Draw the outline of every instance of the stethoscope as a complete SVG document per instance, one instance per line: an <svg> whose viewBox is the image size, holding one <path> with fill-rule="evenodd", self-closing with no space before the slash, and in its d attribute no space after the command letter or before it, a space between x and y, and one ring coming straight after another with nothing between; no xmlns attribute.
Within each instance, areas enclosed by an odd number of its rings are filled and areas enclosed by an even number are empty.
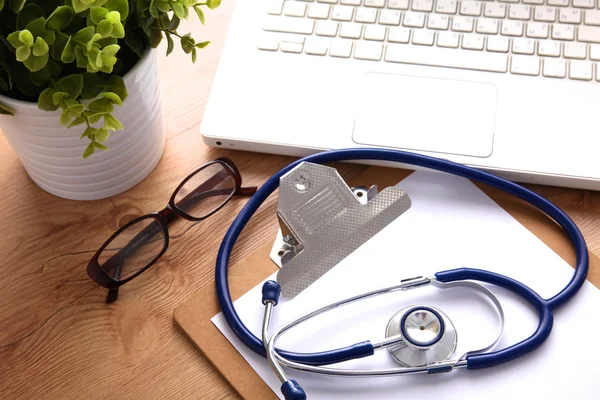
<svg viewBox="0 0 600 400"><path fill-rule="evenodd" d="M315 154L296 161L276 173L256 192L233 222L222 241L216 261L216 283L218 299L228 324L241 341L254 352L267 358L282 384L281 389L285 399L305 399L306 395L298 383L288 378L282 366L311 373L338 376L384 376L406 374L448 372L456 368L478 369L495 366L513 360L538 348L549 337L553 323L553 310L563 305L576 294L586 279L588 268L588 251L584 238L575 223L559 208L543 197L517 184L492 174L459 164L437 158L390 149L343 149ZM265 306L261 341L243 323L236 312L228 286L228 266L233 247L244 227L262 203L278 188L281 177L302 162L323 163L352 160L371 160L395 162L437 170L481 182L523 199L543 211L565 230L575 249L576 265L572 278L560 292L548 299L544 299L532 289L522 283L503 275L479 269L463 268L439 272L431 277L419 277L402 281L398 284L336 302L303 315L277 328L269 339L268 333L272 310L277 305L280 289L276 282L268 281L264 284L262 301ZM498 337L489 347L469 352L454 360L449 360L456 346L456 335L451 321L440 309L423 305L416 305L400 310L388 324L388 339L378 343L367 341L336 349L315 353L297 353L275 348L276 342L284 332L309 319L335 308L370 297L396 291L413 289L430 285L439 289L467 288L476 290L488 298L495 307L501 324ZM536 309L539 319L538 327L530 337L507 348L492 351L502 332L504 314L500 303L489 289L477 282L492 284L508 289L526 300ZM326 367L332 364L373 355L375 351L387 348L401 365L397 368L374 370L354 370Z"/></svg>

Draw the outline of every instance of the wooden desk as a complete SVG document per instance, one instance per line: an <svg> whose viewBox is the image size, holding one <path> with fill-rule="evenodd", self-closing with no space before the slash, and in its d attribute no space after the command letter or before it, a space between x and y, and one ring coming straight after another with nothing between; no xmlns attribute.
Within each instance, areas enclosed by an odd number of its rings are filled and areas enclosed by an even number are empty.
<svg viewBox="0 0 600 400"><path fill-rule="evenodd" d="M219 10L207 16L208 27L202 28L196 20L182 25L200 38L213 40L212 45L200 53L195 66L178 49L167 59L162 48L161 68L168 139L166 153L155 171L142 183L125 194L97 202L76 202L59 199L44 192L31 182L4 138L0 134L0 199L3 211L0 227L0 399L73 399L177 398L220 399L237 398L236 394L173 322L173 310L193 293L213 281L213 265L220 239L244 201L235 201L216 216L196 226L183 237L172 241L170 249L160 263L122 289L118 301L110 305L103 303L107 292L87 278L86 265L91 255L114 230L134 216L161 209L180 180L205 161L224 155L232 157L240 168L246 182L257 186L288 162L290 158L220 150L205 147L198 130L233 6L225 1ZM549 197L568 212L584 233L593 252L600 254L600 193L542 187L535 187L537 191ZM269 239L276 226L275 214L259 211L238 247L234 259L247 254ZM342 169L346 176L359 172L363 167L345 164Z"/></svg>

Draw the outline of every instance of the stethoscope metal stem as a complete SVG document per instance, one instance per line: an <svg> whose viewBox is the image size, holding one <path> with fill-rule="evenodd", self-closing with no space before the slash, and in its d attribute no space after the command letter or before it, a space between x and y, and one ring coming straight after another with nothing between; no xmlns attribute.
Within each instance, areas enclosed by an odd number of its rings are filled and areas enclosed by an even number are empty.
<svg viewBox="0 0 600 400"><path fill-rule="evenodd" d="M272 368L274 372L282 384L288 380L287 376L285 372L282 368L280 364L273 359L273 355L268 351L268 332L272 314L274 303L268 300L265 304L265 311L263 319L262 328L262 339L267 353L267 357Z"/></svg>

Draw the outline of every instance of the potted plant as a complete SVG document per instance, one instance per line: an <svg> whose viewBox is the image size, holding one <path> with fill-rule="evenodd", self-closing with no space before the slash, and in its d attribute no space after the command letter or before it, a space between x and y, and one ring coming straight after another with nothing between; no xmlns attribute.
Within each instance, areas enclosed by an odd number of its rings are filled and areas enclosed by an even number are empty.
<svg viewBox="0 0 600 400"><path fill-rule="evenodd" d="M165 143L155 49L164 38L167 42L167 55L173 51L176 39L195 62L198 50L207 46L209 41L196 42L189 33L184 35L178 32L179 22L195 13L204 24L204 10L219 7L219 0L0 0L0 127L33 181L48 192L66 198L85 200L102 198L114 195L133 187L149 174L162 156Z"/></svg>

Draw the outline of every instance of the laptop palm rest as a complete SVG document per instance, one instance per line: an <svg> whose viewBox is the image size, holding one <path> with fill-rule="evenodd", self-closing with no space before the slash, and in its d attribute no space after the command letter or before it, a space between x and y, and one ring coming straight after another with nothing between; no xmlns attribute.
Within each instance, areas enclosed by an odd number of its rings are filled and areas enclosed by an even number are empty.
<svg viewBox="0 0 600 400"><path fill-rule="evenodd" d="M362 89L359 93L358 104L353 133L353 140L358 144L479 157L488 157L492 154L497 100L497 86L487 83L379 73L369 73L364 76Z"/></svg>

